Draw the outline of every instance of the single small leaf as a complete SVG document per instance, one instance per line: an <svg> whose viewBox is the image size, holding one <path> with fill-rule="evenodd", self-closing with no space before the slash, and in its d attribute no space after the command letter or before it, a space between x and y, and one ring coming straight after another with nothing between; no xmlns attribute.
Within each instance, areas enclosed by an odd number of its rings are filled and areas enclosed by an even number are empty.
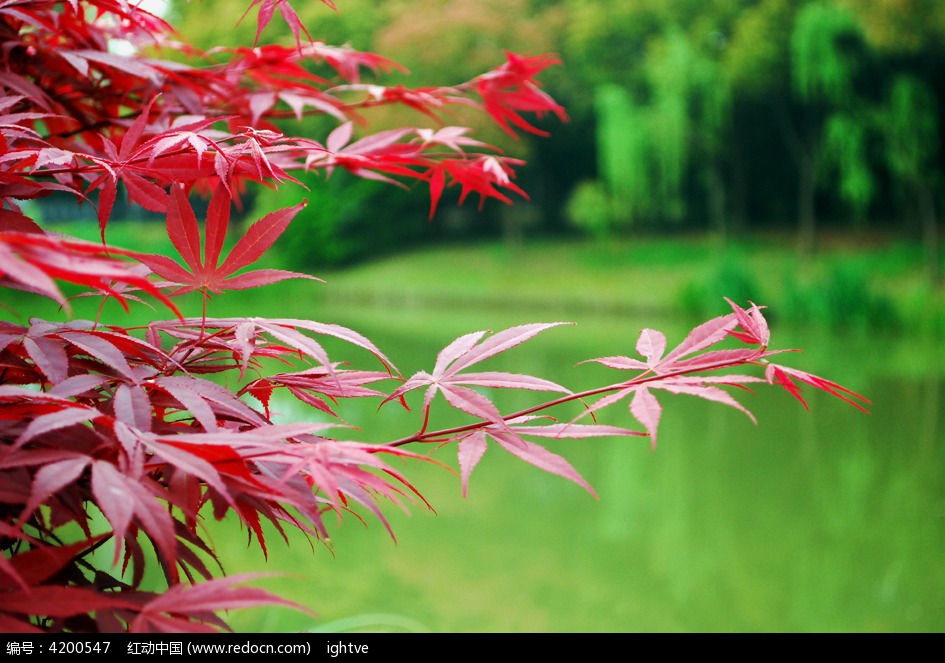
<svg viewBox="0 0 945 663"><path fill-rule="evenodd" d="M102 460L93 462L91 480L92 492L99 507L113 528L117 540L125 540L134 517L170 565L168 571L172 578L177 578L176 561L176 539L172 517L166 507L140 478L123 474L111 463ZM118 563L121 553L121 546L116 546L113 563Z"/></svg>
<svg viewBox="0 0 945 663"><path fill-rule="evenodd" d="M69 363L68 356L61 340L54 337L40 336L26 336L23 341L23 345L30 357L50 382L55 385L63 381L68 377Z"/></svg>
<svg viewBox="0 0 945 663"><path fill-rule="evenodd" d="M175 585L145 604L142 614L151 613L174 613L195 614L269 605L287 606L307 612L305 608L296 603L276 596L262 589L236 586L251 580L266 577L266 574L236 574L223 578L219 578L192 585Z"/></svg>
<svg viewBox="0 0 945 663"><path fill-rule="evenodd" d="M656 447L658 425L661 417L662 409L658 401L645 386L636 390L630 404L630 410L634 417L643 424L650 436L652 449Z"/></svg>
<svg viewBox="0 0 945 663"><path fill-rule="evenodd" d="M726 300L732 308L739 324L744 331L743 333L732 331L731 334L737 337L744 342L752 344L756 344L766 347L770 338L770 331L767 323L760 309L756 304L752 303L751 308L747 311L734 303L730 299L726 298Z"/></svg>
<svg viewBox="0 0 945 663"><path fill-rule="evenodd" d="M450 379L449 383L492 388L512 388L541 391L548 391L562 393L571 393L569 389L551 381L532 376L502 372L482 372L480 373L466 373L458 375Z"/></svg>
<svg viewBox="0 0 945 663"><path fill-rule="evenodd" d="M569 324L565 322L556 322L552 323L535 323L522 325L510 328L489 336L477 346L472 348L454 362L449 372L453 374L467 367L515 347L528 340L545 330L558 326Z"/></svg>
<svg viewBox="0 0 945 663"><path fill-rule="evenodd" d="M789 368L783 365L769 364L766 370L766 376L771 384L777 383L783 386L802 403L806 404L793 380L795 379L828 393L846 402L861 411L868 412L864 405L872 403L869 399L856 392L837 383L801 370Z"/></svg>
<svg viewBox="0 0 945 663"><path fill-rule="evenodd" d="M183 188L175 185L171 190L171 202L168 209L166 223L168 236L186 264L194 274L202 273L200 232L195 215Z"/></svg>
<svg viewBox="0 0 945 663"><path fill-rule="evenodd" d="M640 436L645 435L639 431L608 425L596 424L557 423L537 426L516 424L511 427L517 434L550 438L583 439L594 437Z"/></svg>
<svg viewBox="0 0 945 663"><path fill-rule="evenodd" d="M21 513L20 522L24 522L38 506L45 503L54 494L64 487L72 483L81 475L92 459L86 456L72 458L43 465L34 476L28 502ZM46 550L44 547L38 550ZM36 582L35 578L32 582Z"/></svg>
<svg viewBox="0 0 945 663"><path fill-rule="evenodd" d="M620 370L646 370L650 367L646 363L634 358L622 356L609 356L593 359L585 360L580 363L598 363L604 366Z"/></svg>
<svg viewBox="0 0 945 663"><path fill-rule="evenodd" d="M651 329L642 330L637 342L636 347L637 352L646 359L647 366L653 367L658 363L666 349L666 339L665 335L658 331Z"/></svg>
<svg viewBox="0 0 945 663"><path fill-rule="evenodd" d="M16 554L4 555L3 560L8 563L14 582L0 575L0 589L8 590L17 585L25 590L37 587L59 572L84 552L91 549L98 543L110 535L103 534L89 539L69 544L55 545L39 545L26 549L21 549ZM20 607L24 614L31 609L28 601ZM5 604L0 611L8 610L13 611L13 604Z"/></svg>
<svg viewBox="0 0 945 663"><path fill-rule="evenodd" d="M766 373L771 384L777 384L781 386L799 401L805 408L809 410L808 404L802 395L798 387L791 378L789 374L784 371L778 366L770 363L766 369Z"/></svg>
<svg viewBox="0 0 945 663"><path fill-rule="evenodd" d="M59 335L73 345L94 357L110 368L114 368L125 377L133 381L135 380L134 373L126 358L125 353L117 347L106 338L91 332L63 332Z"/></svg>
<svg viewBox="0 0 945 663"><path fill-rule="evenodd" d="M261 269L247 272L227 278L221 283L226 290L240 290L254 288L266 285L270 285L285 280L299 278L324 282L323 279L304 273L278 269Z"/></svg>
<svg viewBox="0 0 945 663"><path fill-rule="evenodd" d="M455 408L474 416L497 424L504 425L504 419L491 400L474 390L454 385L444 386L440 384L440 389L449 404Z"/></svg>
<svg viewBox="0 0 945 663"><path fill-rule="evenodd" d="M658 388L676 394L686 394L728 405L743 412L755 423L757 422L753 414L736 400L726 391L718 387L704 384L697 377L688 380L684 378L665 381L653 384L651 388Z"/></svg>
<svg viewBox="0 0 945 663"><path fill-rule="evenodd" d="M563 477L579 485L596 498L597 494L587 482L568 461L561 456L550 451L544 447L521 438L509 431L502 431L491 429L487 433L508 452L544 471Z"/></svg>
<svg viewBox="0 0 945 663"><path fill-rule="evenodd" d="M129 489L130 482L109 462L100 461L93 464L91 485L96 504L106 517L115 534L116 539L121 541L125 536L135 511L134 500ZM113 563L118 564L120 553L120 546L116 546Z"/></svg>
<svg viewBox="0 0 945 663"><path fill-rule="evenodd" d="M474 469L484 454L487 448L487 443L484 432L476 431L460 439L457 446L458 450L458 462L460 469L463 498L467 496L469 479Z"/></svg>
<svg viewBox="0 0 945 663"><path fill-rule="evenodd" d="M133 150L139 145L147 127L150 116L151 110L157 98L155 97L145 104L143 104L137 116L122 138L119 150L118 156L121 161L127 161L132 155Z"/></svg>
<svg viewBox="0 0 945 663"><path fill-rule="evenodd" d="M104 415L99 410L76 404L72 406L67 406L52 412L38 416L29 423L16 441L16 447L22 446L36 437L80 423L93 420Z"/></svg>
<svg viewBox="0 0 945 663"><path fill-rule="evenodd" d="M91 613L100 610L115 608L125 610L138 608L133 602L122 598L119 594L101 593L81 587L53 585L46 586L41 585L30 587L26 590L4 593L4 608L23 614L38 615L55 618L62 618Z"/></svg>
<svg viewBox="0 0 945 663"><path fill-rule="evenodd" d="M304 202L292 207L278 210L268 214L250 226L245 235L239 240L230 253L219 270L222 274L229 275L257 260L269 248L288 226L292 219L307 204Z"/></svg>
<svg viewBox="0 0 945 663"><path fill-rule="evenodd" d="M440 377L446 373L450 365L460 357L469 352L475 345L487 332L483 331L468 333L455 339L440 351L437 356L435 367L433 371L433 376Z"/></svg>
<svg viewBox="0 0 945 663"><path fill-rule="evenodd" d="M671 362L704 349L724 339L738 324L735 314L728 315L717 317L699 325L688 334L684 341L666 355L664 362Z"/></svg>
<svg viewBox="0 0 945 663"><path fill-rule="evenodd" d="M208 269L212 270L217 268L220 255L222 251L230 221L231 200L224 184L220 182L217 186L209 202L205 227L204 266Z"/></svg>
<svg viewBox="0 0 945 663"><path fill-rule="evenodd" d="M140 387L133 385L122 384L116 389L113 399L113 405L116 419L131 427L145 432L150 431L152 420L151 402L146 392Z"/></svg>

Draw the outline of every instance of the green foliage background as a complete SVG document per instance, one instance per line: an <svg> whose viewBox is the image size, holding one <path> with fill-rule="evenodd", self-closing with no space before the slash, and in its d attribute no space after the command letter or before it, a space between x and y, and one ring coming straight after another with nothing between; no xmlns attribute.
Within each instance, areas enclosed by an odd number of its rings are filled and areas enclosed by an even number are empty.
<svg viewBox="0 0 945 663"><path fill-rule="evenodd" d="M296 237L298 261L313 266L344 263L414 244L417 240L484 235L516 237L585 234L608 237L670 228L712 232L730 238L751 230L793 229L801 253L810 254L823 232L879 229L926 242L929 273L940 273L938 219L944 206L942 130L945 89L945 4L931 0L751 0L694 2L690 0L487 0L473 4L459 0L339 0L337 13L311 2L297 7L316 39L380 53L408 67L410 76L395 75L383 82L423 86L457 83L503 61L505 49L528 53L556 52L565 63L545 76L548 91L569 108L570 123L546 122L554 138L516 140L479 126L480 137L530 161L519 177L531 200L508 209L491 200L482 214L454 214L447 223L427 223L422 195L367 185L345 186L345 201L307 211L305 237ZM253 20L235 26L219 17L238 17L237 0L203 0L175 6L183 35L205 47L253 42ZM428 125L428 118L390 114L372 121ZM291 36L274 21L262 38L291 44ZM260 205L290 204L270 195L260 195Z"/></svg>

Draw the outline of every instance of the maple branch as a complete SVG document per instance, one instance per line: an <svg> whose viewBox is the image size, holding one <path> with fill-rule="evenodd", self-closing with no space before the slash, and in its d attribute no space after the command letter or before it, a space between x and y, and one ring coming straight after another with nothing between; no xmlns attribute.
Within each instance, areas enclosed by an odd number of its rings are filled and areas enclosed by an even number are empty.
<svg viewBox="0 0 945 663"><path fill-rule="evenodd" d="M734 362L730 361L721 361L694 369L672 371L665 373L654 373L653 369L649 369L629 380L562 396L503 416L503 420L510 421L571 402L584 400L599 395L630 389L654 382L664 381L671 378L704 373L748 364L760 365L765 357L778 353L768 352L766 348L759 348L752 358ZM425 408L426 414L423 427L418 432L390 443L386 446L398 447L417 442L427 442L445 437L450 438L456 435L484 428L494 423L484 419L469 424L427 432L427 424L429 417L429 408Z"/></svg>

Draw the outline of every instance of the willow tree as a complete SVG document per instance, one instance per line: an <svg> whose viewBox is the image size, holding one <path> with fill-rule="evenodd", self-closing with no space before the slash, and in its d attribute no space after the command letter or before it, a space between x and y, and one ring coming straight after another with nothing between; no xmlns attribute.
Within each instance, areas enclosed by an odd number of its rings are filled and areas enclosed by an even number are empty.
<svg viewBox="0 0 945 663"><path fill-rule="evenodd" d="M825 177L820 178L836 187L838 196L851 210L857 224L864 224L867 211L875 195L877 186L873 166L868 157L869 142L872 134L873 113L871 108L859 108L851 111L840 111L832 114L825 123L823 141L824 145L823 154Z"/></svg>
<svg viewBox="0 0 945 663"><path fill-rule="evenodd" d="M913 210L920 222L926 254L927 269L932 282L940 285L943 281L939 243L939 234L934 195L935 186L940 183L941 171L937 166L939 141L938 112L934 94L927 84L913 76L901 75L893 81L881 123L884 137L884 155L888 166L900 187L900 193L905 201L916 205Z"/></svg>
<svg viewBox="0 0 945 663"><path fill-rule="evenodd" d="M672 25L650 41L642 67L643 81L632 93L627 87L612 83L599 86L594 94L597 125L598 172L602 187L610 201L614 225L627 227L642 222L675 223L686 219L691 213L687 184L690 177L697 175L706 191L712 225L719 228L724 226L724 186L718 163L728 125L729 88L716 61L694 43L680 26Z"/></svg>
<svg viewBox="0 0 945 663"><path fill-rule="evenodd" d="M917 219L924 243L928 273L933 283L942 285L943 277L939 244L940 240L936 195L941 195L943 169L940 127L941 115L940 99L945 95L945 82L941 76L942 60L945 55L945 5L935 0L834 0L855 12L870 46L884 61L893 65L893 74L887 85L882 107L877 114L881 150L877 150L891 178L892 189L900 206L902 219Z"/></svg>
<svg viewBox="0 0 945 663"><path fill-rule="evenodd" d="M825 156L840 174L840 196L853 203L855 209L863 211L872 194L864 148L865 122L855 84L860 62L857 57L861 40L860 28L855 17L845 9L823 2L813 2L803 6L797 13L790 39L790 57L792 90L802 102L793 130L786 131L788 145L798 171L798 239L800 251L808 255L814 248L816 227L815 198L818 174Z"/></svg>
<svg viewBox="0 0 945 663"><path fill-rule="evenodd" d="M616 84L605 84L595 90L595 113L597 118L596 141L599 182L585 183L577 190L572 215L579 224L599 236L608 234L617 227L632 226L634 222L652 215L655 211L651 195L650 167L653 145L650 139L649 116L646 108L637 103L626 89ZM589 207L592 191L598 198L594 206L602 212L595 215Z"/></svg>

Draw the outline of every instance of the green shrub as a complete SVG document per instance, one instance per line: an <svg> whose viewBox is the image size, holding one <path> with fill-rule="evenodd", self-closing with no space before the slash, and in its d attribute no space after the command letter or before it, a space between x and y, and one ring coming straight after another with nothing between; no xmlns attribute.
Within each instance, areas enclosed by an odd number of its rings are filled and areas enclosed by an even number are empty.
<svg viewBox="0 0 945 663"><path fill-rule="evenodd" d="M719 300L726 296L736 301L751 301L758 302L764 299L758 281L743 259L735 257L729 253L718 263L713 265L704 277L694 279L683 289L680 297L682 309L688 314L700 316L717 308Z"/></svg>
<svg viewBox="0 0 945 663"><path fill-rule="evenodd" d="M825 275L806 284L789 279L785 290L783 308L788 317L800 321L810 321L836 328L857 329L870 329L893 328L901 322L893 302L888 296L876 293L870 284L864 265L852 262L843 262L832 266Z"/></svg>
<svg viewBox="0 0 945 663"><path fill-rule="evenodd" d="M605 238L611 235L614 225L614 216L610 199L604 187L598 180L586 180L576 186L567 204L566 214L568 219L573 225L597 239Z"/></svg>
<svg viewBox="0 0 945 663"><path fill-rule="evenodd" d="M336 171L327 180L321 175L312 174L301 178L308 187L309 204L300 212L280 240L280 256L290 269L302 270L342 265L407 246L416 246L417 242L432 234L434 227L427 221L429 202L425 195L413 195L383 182L359 178L343 171ZM298 191L293 192L294 198L288 201L285 190L275 191L266 189L257 198L256 207L260 213L298 202Z"/></svg>

